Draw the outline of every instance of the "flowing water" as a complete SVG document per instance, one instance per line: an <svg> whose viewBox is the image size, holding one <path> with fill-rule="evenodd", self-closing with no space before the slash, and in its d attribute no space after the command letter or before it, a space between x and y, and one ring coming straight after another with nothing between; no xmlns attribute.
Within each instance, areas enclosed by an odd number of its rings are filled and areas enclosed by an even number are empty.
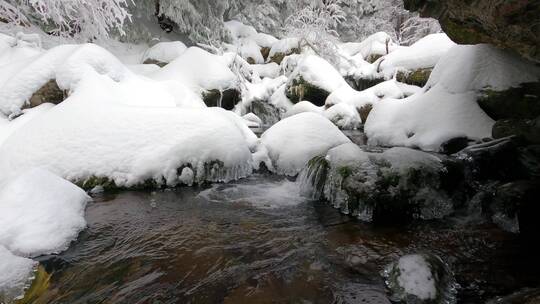
<svg viewBox="0 0 540 304"><path fill-rule="evenodd" d="M36 303L347 303L389 303L380 273L384 266L403 254L425 252L438 254L452 267L459 285L459 303L479 303L494 296L508 294L522 287L539 283L538 269L533 262L537 258L521 248L516 237L487 224L476 224L463 216L439 222L416 223L400 228L379 227L362 223L341 214L322 202L310 201L299 196L298 184L287 179L273 176L256 175L248 179L228 184L213 185L209 189L185 188L152 192L126 192L99 195L88 205L86 213L88 227L65 253L43 257L39 260L51 277L47 290L41 294Z"/></svg>

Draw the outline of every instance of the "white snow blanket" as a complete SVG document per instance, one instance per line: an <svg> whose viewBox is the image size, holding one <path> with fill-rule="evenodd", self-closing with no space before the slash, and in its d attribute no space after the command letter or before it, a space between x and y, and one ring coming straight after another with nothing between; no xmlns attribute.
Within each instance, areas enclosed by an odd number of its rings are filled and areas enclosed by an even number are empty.
<svg viewBox="0 0 540 304"><path fill-rule="evenodd" d="M365 126L365 130L371 144L375 145L419 147L424 150L437 151L442 143L454 137L466 137L477 140L491 136L491 132L494 121L483 112L476 102L478 91L487 87L497 90L503 90L526 82L537 81L540 77L540 69L508 52L488 45L478 45L474 46L455 46L442 58L436 66L424 90L408 98L400 100L388 99L380 101L371 113Z"/></svg>
<svg viewBox="0 0 540 304"><path fill-rule="evenodd" d="M318 114L309 112L307 113L301 113L287 118L279 122L266 131L261 138L261 142L267 150L272 163L270 167L274 168L274 171L278 173L292 176L297 174L302 170L309 160L318 155L325 155L328 150L341 144L351 142L337 127L324 117Z"/></svg>

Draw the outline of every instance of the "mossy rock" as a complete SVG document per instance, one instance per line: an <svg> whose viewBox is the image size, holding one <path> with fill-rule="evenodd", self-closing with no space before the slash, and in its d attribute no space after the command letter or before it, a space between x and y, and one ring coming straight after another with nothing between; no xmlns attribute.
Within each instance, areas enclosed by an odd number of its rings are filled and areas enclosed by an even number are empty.
<svg viewBox="0 0 540 304"><path fill-rule="evenodd" d="M64 91L59 88L57 83L55 79L51 79L45 84L37 91L33 94L29 100L29 104L24 108L32 108L40 105L44 103L49 103L58 104L65 100L67 96L67 92Z"/></svg>
<svg viewBox="0 0 540 304"><path fill-rule="evenodd" d="M301 52L299 48L292 48L292 49L285 53L281 52L278 52L274 54L274 55L270 57L270 62L274 62L278 64L279 65L281 64L284 58L293 54L300 54Z"/></svg>
<svg viewBox="0 0 540 304"><path fill-rule="evenodd" d="M276 107L266 101L256 100L251 103L250 108L250 112L254 114L261 119L264 125L272 125L276 123L280 120L280 110Z"/></svg>
<svg viewBox="0 0 540 304"><path fill-rule="evenodd" d="M498 139L510 136L517 136L523 139L529 143L540 144L540 116L534 120L526 119L506 119L498 120L494 125L492 130L492 134L493 138Z"/></svg>
<svg viewBox="0 0 540 304"><path fill-rule="evenodd" d="M254 58L252 57L248 57L246 60L247 63L251 65L257 64L256 63L256 62Z"/></svg>
<svg viewBox="0 0 540 304"><path fill-rule="evenodd" d="M27 304L39 302L38 300L41 295L46 292L49 286L51 277L52 275L46 272L45 268L43 266L39 265L36 271L34 279L29 289L25 293L24 297L16 302L16 304Z"/></svg>
<svg viewBox="0 0 540 304"><path fill-rule="evenodd" d="M293 103L297 103L301 101L308 101L312 103L317 106L324 106L327 98L331 93L310 83L305 81L303 77L294 78L291 83L286 90L286 95Z"/></svg>
<svg viewBox="0 0 540 304"><path fill-rule="evenodd" d="M427 69L420 69L412 71L398 71L396 75L396 80L403 83L416 86L423 87L426 85L429 78L431 74L432 70L431 68Z"/></svg>
<svg viewBox="0 0 540 304"><path fill-rule="evenodd" d="M156 65L160 67L163 67L168 64L168 63L153 59L149 59L151 58L147 59L142 63L145 64L152 64Z"/></svg>
<svg viewBox="0 0 540 304"><path fill-rule="evenodd" d="M515 118L520 119L533 119L540 116L540 82L535 83L525 83L515 88L511 88L504 91L496 91L489 89L482 90L478 98L478 105L494 120Z"/></svg>
<svg viewBox="0 0 540 304"><path fill-rule="evenodd" d="M234 109L235 105L239 103L241 99L241 93L236 89L228 89L222 92L216 89L203 92L202 96L203 100L208 107L219 107L221 102L221 108L228 110Z"/></svg>
<svg viewBox="0 0 540 304"><path fill-rule="evenodd" d="M358 91L362 91L370 88L385 81L384 77L368 78L355 78L349 75L350 76L345 76L344 78L349 85L354 89Z"/></svg>

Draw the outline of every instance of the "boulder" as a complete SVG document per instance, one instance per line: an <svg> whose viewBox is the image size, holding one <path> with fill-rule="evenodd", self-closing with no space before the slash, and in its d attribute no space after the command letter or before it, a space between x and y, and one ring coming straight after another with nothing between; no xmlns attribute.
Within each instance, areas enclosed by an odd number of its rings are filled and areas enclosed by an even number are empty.
<svg viewBox="0 0 540 304"><path fill-rule="evenodd" d="M67 93L59 88L55 79L50 80L37 91L33 94L29 100L29 109L40 105L44 103L49 103L58 104L62 102L66 97Z"/></svg>
<svg viewBox="0 0 540 304"><path fill-rule="evenodd" d="M529 119L502 119L497 121L494 125L492 130L492 134L493 138L497 139L506 137L511 136L517 136L523 139L529 143L540 144L540 116L533 120Z"/></svg>
<svg viewBox="0 0 540 304"><path fill-rule="evenodd" d="M363 78L354 77L354 75L349 75L344 77L345 81L354 89L358 91L362 91L370 88L387 80L383 77Z"/></svg>
<svg viewBox="0 0 540 304"><path fill-rule="evenodd" d="M480 92L478 99L479 106L494 120L505 119L533 119L540 116L540 83L536 82L537 83L524 83L517 87L502 91L496 91L489 89L485 89Z"/></svg>
<svg viewBox="0 0 540 304"><path fill-rule="evenodd" d="M457 302L457 289L458 285L455 280L454 276L448 265L438 256L431 254L410 254L401 257L396 261L388 265L384 270L382 274L390 294L393 301L407 304L440 303L452 304Z"/></svg>
<svg viewBox="0 0 540 304"><path fill-rule="evenodd" d="M218 89L214 89L203 92L203 100L208 107L219 107L223 108L227 110L232 110L235 106L241 99L241 94L238 90L234 89L228 89L224 91L216 90Z"/></svg>
<svg viewBox="0 0 540 304"><path fill-rule="evenodd" d="M540 288L526 288L510 295L503 297L498 297L495 299L488 301L487 304L535 304L540 303Z"/></svg>
<svg viewBox="0 0 540 304"><path fill-rule="evenodd" d="M286 89L286 95L288 99L294 103L297 103L301 101L308 101L312 103L317 106L324 106L326 100L331 93L323 89L304 80L303 76L298 76L297 78L293 79Z"/></svg>
<svg viewBox="0 0 540 304"><path fill-rule="evenodd" d="M431 74L432 70L431 68L427 68L425 69L420 69L412 71L398 71L396 75L396 80L403 83L420 87L424 87L426 84Z"/></svg>
<svg viewBox="0 0 540 304"><path fill-rule="evenodd" d="M168 63L153 59L147 59L142 63L145 64L154 64L160 67L163 67L168 64Z"/></svg>
<svg viewBox="0 0 540 304"><path fill-rule="evenodd" d="M512 49L529 60L540 61L540 13L540 3L536 0L509 1L493 0L475 0L471 1L453 0L444 1L440 0L404 0L404 5L407 10L419 11L422 17L432 17L438 19L445 33L455 42L461 44L470 44L489 43L500 47Z"/></svg>
<svg viewBox="0 0 540 304"><path fill-rule="evenodd" d="M270 58L269 62L273 62L278 64L279 65L280 65L285 57L295 54L300 54L301 52L302 51L298 48L293 48L285 52L277 52L274 54L270 55L270 51L269 54L268 56L267 54L267 58L270 57L269 60Z"/></svg>

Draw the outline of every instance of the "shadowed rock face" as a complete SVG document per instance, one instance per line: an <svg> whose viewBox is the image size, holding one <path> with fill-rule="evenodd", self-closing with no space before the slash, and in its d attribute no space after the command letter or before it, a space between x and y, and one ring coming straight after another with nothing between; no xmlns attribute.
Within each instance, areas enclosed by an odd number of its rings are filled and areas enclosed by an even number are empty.
<svg viewBox="0 0 540 304"><path fill-rule="evenodd" d="M405 8L409 10L417 11L424 17L432 17L438 19L443 29L451 39L460 44L469 44L488 43L505 48L513 49L527 59L540 62L540 14L540 1L536 0L442 0L404 0Z"/></svg>

